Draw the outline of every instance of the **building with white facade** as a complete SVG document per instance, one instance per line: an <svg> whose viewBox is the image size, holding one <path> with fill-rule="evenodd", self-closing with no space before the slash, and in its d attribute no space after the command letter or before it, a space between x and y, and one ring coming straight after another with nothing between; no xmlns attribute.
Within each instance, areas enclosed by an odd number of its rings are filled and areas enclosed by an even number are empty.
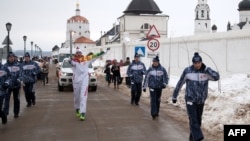
<svg viewBox="0 0 250 141"><path fill-rule="evenodd" d="M211 29L210 31L211 26L210 11L209 5L207 4L207 0L198 0L198 3L195 9L195 21L194 32L195 34L206 33L210 33Z"/></svg>
<svg viewBox="0 0 250 141"><path fill-rule="evenodd" d="M125 11L124 11L122 16L118 17L118 25L114 25L112 29L107 32L103 35L102 36L98 44L96 45L103 45L117 43L121 43L125 42L139 40L137 41L143 40L147 40L147 34L152 26L154 25L157 29L159 34L160 34L161 38L167 38L168 28L168 22L169 16L164 14L161 14L162 12L157 5L154 0L132 0ZM150 35L153 36L155 35Z"/></svg>
<svg viewBox="0 0 250 141"><path fill-rule="evenodd" d="M89 22L88 19L80 15L79 3L77 3L76 6L75 15L68 19L67 22L66 37L66 41L63 43L62 48L70 48L71 45L74 49L78 47L83 50L87 48L95 46L95 42L92 40L90 38Z"/></svg>

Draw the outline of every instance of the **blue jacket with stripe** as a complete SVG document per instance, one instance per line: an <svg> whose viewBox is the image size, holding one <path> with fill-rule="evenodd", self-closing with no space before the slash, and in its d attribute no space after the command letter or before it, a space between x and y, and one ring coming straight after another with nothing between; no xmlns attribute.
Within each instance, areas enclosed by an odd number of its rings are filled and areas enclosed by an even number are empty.
<svg viewBox="0 0 250 141"><path fill-rule="evenodd" d="M7 78L10 76L9 70L0 63L0 96L4 95L5 93L6 95L6 91L3 87L5 86L3 86L5 82L6 82L10 79Z"/></svg>
<svg viewBox="0 0 250 141"><path fill-rule="evenodd" d="M194 102L198 104L204 104L208 94L208 82L209 80L216 81L220 79L220 77L219 73L215 71L208 67L207 67L203 70L197 70L193 65L191 66L186 68L183 72L178 82L174 91L172 99L176 100L180 90L185 83L186 83L185 98L186 101L190 102Z"/></svg>
<svg viewBox="0 0 250 141"><path fill-rule="evenodd" d="M10 78L9 76L10 82L9 80L10 86L8 87L13 88L20 88L21 86L21 64L15 61L13 62L7 61L4 66L7 68L8 68L8 69L10 73Z"/></svg>
<svg viewBox="0 0 250 141"><path fill-rule="evenodd" d="M151 88L162 88L166 87L167 83L168 85L168 80L169 80L167 72L165 68L159 64L156 68L156 66L152 66L148 69L144 80L143 87L144 89L148 87Z"/></svg>
<svg viewBox="0 0 250 141"><path fill-rule="evenodd" d="M42 72L41 71L41 70L37 63L33 61L30 60L29 62L25 61L22 64L22 75L21 75L23 83L27 84L30 83L35 83L37 78L36 78L38 73Z"/></svg>
<svg viewBox="0 0 250 141"><path fill-rule="evenodd" d="M139 62L141 61L137 62L133 61L129 66L127 70L127 74L129 78L130 76L131 82L131 83L135 82L136 83L142 83L143 79L143 74L144 76L146 72L146 68L144 64L145 63Z"/></svg>

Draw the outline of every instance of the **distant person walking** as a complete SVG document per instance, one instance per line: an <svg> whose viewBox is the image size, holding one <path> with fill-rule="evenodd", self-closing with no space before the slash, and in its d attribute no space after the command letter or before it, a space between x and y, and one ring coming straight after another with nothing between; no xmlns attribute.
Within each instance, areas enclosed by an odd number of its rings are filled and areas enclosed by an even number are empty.
<svg viewBox="0 0 250 141"><path fill-rule="evenodd" d="M24 56L24 61L22 65L22 80L24 84L23 88L24 90L26 100L27 104L26 106L29 107L36 104L36 98L35 94L34 85L35 84L37 80L37 76L41 71L41 70L37 63L36 63L30 59L30 55L27 51Z"/></svg>
<svg viewBox="0 0 250 141"><path fill-rule="evenodd" d="M125 82L127 87L130 88L131 85L130 78L128 75L126 78L125 76ZM130 59L131 58L127 57L125 63L124 61L124 66L129 66L131 63Z"/></svg>
<svg viewBox="0 0 250 141"><path fill-rule="evenodd" d="M208 94L208 82L209 80L216 81L220 79L220 77L219 73L206 66L202 61L202 58L196 51L192 59L193 65L189 66L190 67L185 68L175 88L172 99L172 102L175 103L177 102L177 97L182 86L186 83L185 98L187 113L189 118L190 134L189 141L200 141L204 139L204 136L201 129L202 121L202 115L204 107L205 102Z"/></svg>
<svg viewBox="0 0 250 141"><path fill-rule="evenodd" d="M136 53L134 56L134 60L129 66L127 71L127 75L130 77L131 83L131 105L136 104L138 107L140 99L142 91L142 87L143 75L145 75L146 71L146 69L144 63L140 61L140 55Z"/></svg>
<svg viewBox="0 0 250 141"><path fill-rule="evenodd" d="M120 86L119 82L121 78L120 70L120 66L116 59L113 60L113 64L111 70L111 71L113 75L114 89L119 89L119 84Z"/></svg>
<svg viewBox="0 0 250 141"><path fill-rule="evenodd" d="M49 63L47 59L44 59L42 63L41 61L42 65L41 63L41 74L42 76L41 75L43 85L47 84L48 82L49 67Z"/></svg>
<svg viewBox="0 0 250 141"><path fill-rule="evenodd" d="M108 86L110 86L111 80L112 79L111 76L112 78L111 74L112 72L111 71L112 63L111 65L111 60L107 60L106 63L104 73L106 74L105 78L108 83Z"/></svg>
<svg viewBox="0 0 250 141"><path fill-rule="evenodd" d="M150 96L151 114L152 118L154 119L159 116L160 106L162 91L162 89L166 88L166 87L168 83L168 75L166 69L159 63L160 61L157 55L154 59L153 57L153 62L152 66L148 69L144 80L143 87L143 91L146 92L146 88L149 87Z"/></svg>
<svg viewBox="0 0 250 141"><path fill-rule="evenodd" d="M76 110L76 114L80 119L81 121L85 120L87 103L88 91L89 75L89 71L88 73L89 67L88 69L89 64L93 62L100 57L105 54L104 50L97 54L89 53L88 55L84 56L82 55L82 51L79 49L78 48L74 56L70 61L73 66L73 76L72 81L73 79L74 97L74 106ZM108 47L107 52L109 49Z"/></svg>

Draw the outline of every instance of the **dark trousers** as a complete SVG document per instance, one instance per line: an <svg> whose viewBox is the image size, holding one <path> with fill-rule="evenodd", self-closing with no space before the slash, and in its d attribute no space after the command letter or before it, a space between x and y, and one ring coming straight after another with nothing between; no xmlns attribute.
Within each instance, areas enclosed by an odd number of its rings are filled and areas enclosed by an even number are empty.
<svg viewBox="0 0 250 141"><path fill-rule="evenodd" d="M46 84L44 83L48 83L48 73L41 73L42 77L41 75L41 78L44 85ZM46 81L47 82L45 82L45 81Z"/></svg>
<svg viewBox="0 0 250 141"><path fill-rule="evenodd" d="M108 83L108 86L111 82L111 75L107 73L106 76L106 78L105 78Z"/></svg>
<svg viewBox="0 0 250 141"><path fill-rule="evenodd" d="M153 116L157 116L159 115L160 105L162 92L162 88L152 89L150 87L150 97L151 111L151 115Z"/></svg>
<svg viewBox="0 0 250 141"><path fill-rule="evenodd" d="M190 104L189 102L186 102L187 113L189 117L190 134L190 140L193 141L198 141L204 138L201 128L202 119L202 115L204 106L204 104L200 104L194 103Z"/></svg>
<svg viewBox="0 0 250 141"><path fill-rule="evenodd" d="M132 84L131 85L131 104L136 103L134 104L138 104L139 103L142 91L142 83L134 83Z"/></svg>
<svg viewBox="0 0 250 141"><path fill-rule="evenodd" d="M26 101L28 105L31 105L31 103L35 103L35 91L34 93L33 88L34 84L32 83L28 83L27 85L26 83L24 87L23 87L25 95Z"/></svg>
<svg viewBox="0 0 250 141"><path fill-rule="evenodd" d="M20 110L20 88L9 88L5 97L4 107L4 111L7 116L9 113L9 108L11 93L13 93L13 98L14 104L13 111L15 115L18 115Z"/></svg>
<svg viewBox="0 0 250 141"><path fill-rule="evenodd" d="M130 77L125 77L126 84L129 88L131 86Z"/></svg>
<svg viewBox="0 0 250 141"><path fill-rule="evenodd" d="M3 109L3 102L5 98L5 95L1 95L0 98L0 117L2 117L6 115L3 110L2 107Z"/></svg>
<svg viewBox="0 0 250 141"><path fill-rule="evenodd" d="M120 77L120 76L113 75L114 85L115 86L119 85Z"/></svg>

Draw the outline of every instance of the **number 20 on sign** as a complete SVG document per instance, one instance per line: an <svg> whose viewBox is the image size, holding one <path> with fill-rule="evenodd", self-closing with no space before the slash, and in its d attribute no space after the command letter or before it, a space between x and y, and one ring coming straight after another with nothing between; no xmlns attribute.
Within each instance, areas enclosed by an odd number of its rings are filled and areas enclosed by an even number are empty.
<svg viewBox="0 0 250 141"><path fill-rule="evenodd" d="M159 41L156 39L150 39L147 44L148 49L152 51L157 51L155 50L159 49L160 45Z"/></svg>

